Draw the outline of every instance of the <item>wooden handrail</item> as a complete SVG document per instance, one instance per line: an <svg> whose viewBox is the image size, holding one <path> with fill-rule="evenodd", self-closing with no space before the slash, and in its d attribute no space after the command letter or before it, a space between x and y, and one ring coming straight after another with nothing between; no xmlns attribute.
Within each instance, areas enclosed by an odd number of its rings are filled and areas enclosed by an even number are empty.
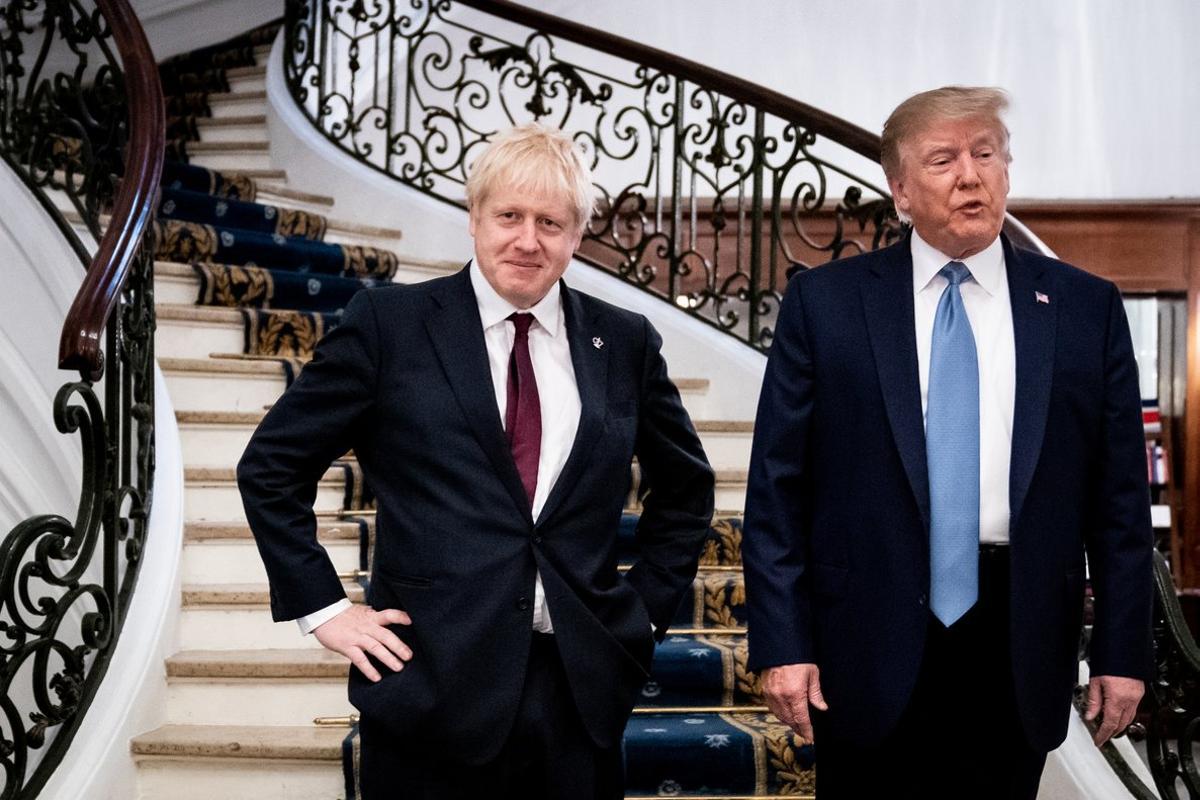
<svg viewBox="0 0 1200 800"><path fill-rule="evenodd" d="M156 62L143 30L127 0L95 0L108 23L122 61L129 114L130 135L124 162L125 172L118 191L111 220L64 322L60 341L59 367L98 376L102 370L101 336L120 294L145 232L151 222L164 158L165 110Z"/></svg>

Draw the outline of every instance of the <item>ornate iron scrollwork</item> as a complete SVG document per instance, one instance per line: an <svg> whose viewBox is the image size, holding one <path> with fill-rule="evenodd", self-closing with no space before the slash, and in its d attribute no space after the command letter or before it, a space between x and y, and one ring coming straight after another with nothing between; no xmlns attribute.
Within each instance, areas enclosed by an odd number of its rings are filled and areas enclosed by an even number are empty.
<svg viewBox="0 0 1200 800"><path fill-rule="evenodd" d="M0 767L5 772L0 799L34 797L62 757L107 668L137 576L151 503L154 447L152 242L145 243L106 328L102 374L86 374L59 389L52 408L58 432L79 436L83 455L82 488L74 519L45 513L22 521L0 543ZM101 215L111 211L129 128L122 69L110 46L111 32L102 11L73 0L13 0L0 9L0 154L40 200L87 266L92 254L71 223L82 224L97 243L102 235ZM67 199L78 219L68 220L51 197Z"/></svg>
<svg viewBox="0 0 1200 800"><path fill-rule="evenodd" d="M475 154L499 128L541 120L570 131L591 158L599 201L579 255L759 349L769 347L775 313L789 272L893 241L901 231L886 192L831 160L834 154L860 168L875 169L868 161L820 137L800 119L785 119L700 81L569 42L449 0L414 0L403 5L352 0L288 0L284 65L288 85L297 103L324 135L359 161L438 198L462 205L466 172Z"/></svg>

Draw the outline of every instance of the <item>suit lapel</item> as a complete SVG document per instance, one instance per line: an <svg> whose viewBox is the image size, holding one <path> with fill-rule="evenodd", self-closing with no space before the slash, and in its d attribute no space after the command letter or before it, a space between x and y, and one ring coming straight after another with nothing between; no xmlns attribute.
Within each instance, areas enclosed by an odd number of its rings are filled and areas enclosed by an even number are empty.
<svg viewBox="0 0 1200 800"><path fill-rule="evenodd" d="M924 428L922 413L915 331L911 251L908 237L885 251L882 258L872 265L860 287L871 346L891 430L926 530L929 526L929 495Z"/></svg>
<svg viewBox="0 0 1200 800"><path fill-rule="evenodd" d="M1051 279L1042 267L1034 265L1012 246L1006 237L1002 237L1006 263L1014 330L1016 369L1010 472L1010 519L1015 523L1019 518L1042 447L1049 404L1053 370L1057 311L1057 301Z"/></svg>
<svg viewBox="0 0 1200 800"><path fill-rule="evenodd" d="M491 378L490 365L477 304L470 282L468 269L464 268L432 296L437 309L425 320L426 328L450 385L465 416L482 448L493 465L496 474L509 492L521 513L531 521L529 503L504 433L495 399L495 392Z"/></svg>
<svg viewBox="0 0 1200 800"><path fill-rule="evenodd" d="M610 343L616 341L605 326L602 314L587 315L578 294L560 282L562 289L563 308L571 358L581 403L580 419L575 438L567 460L549 495L538 519L538 525L548 520L577 481L581 471L588 461L593 448L603 430L607 405L607 375ZM597 337L603 346L596 346L593 341Z"/></svg>

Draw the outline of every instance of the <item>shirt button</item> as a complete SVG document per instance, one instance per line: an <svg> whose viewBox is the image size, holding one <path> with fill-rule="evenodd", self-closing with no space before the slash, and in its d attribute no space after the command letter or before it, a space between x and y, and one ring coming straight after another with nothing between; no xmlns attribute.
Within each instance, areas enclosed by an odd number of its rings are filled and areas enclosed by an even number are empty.
<svg viewBox="0 0 1200 800"><path fill-rule="evenodd" d="M526 597L522 597L518 599L516 605L517 609L521 611L527 611L530 607L529 601Z"/></svg>

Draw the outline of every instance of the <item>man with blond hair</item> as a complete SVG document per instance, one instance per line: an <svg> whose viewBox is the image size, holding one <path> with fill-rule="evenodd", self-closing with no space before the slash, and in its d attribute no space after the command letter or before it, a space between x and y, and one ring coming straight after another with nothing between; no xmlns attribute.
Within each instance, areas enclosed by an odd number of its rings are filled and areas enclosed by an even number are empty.
<svg viewBox="0 0 1200 800"><path fill-rule="evenodd" d="M898 244L800 274L787 286L762 389L750 468L743 550L748 598L750 666L760 672L766 701L776 716L815 743L820 800L872 798L1034 798L1047 754L1065 738L1075 683L1086 573L1096 594L1086 717L1098 720L1097 746L1131 722L1151 669L1152 545L1137 372L1120 295L1112 284L1053 259L1014 247L1002 231L1008 192L1009 136L1001 118L1008 99L996 89L947 87L909 97L885 123L881 159L898 212L913 228Z"/></svg>
<svg viewBox="0 0 1200 800"><path fill-rule="evenodd" d="M264 419L239 464L238 477L247 514L270 578L273 616L296 620L326 647L350 658L350 699L361 712L361 791L365 800L480 797L614 800L623 794L621 740L626 720L650 667L656 636L660 640L695 573L713 504L713 475L660 353L661 339L645 318L568 288L561 280L591 215L594 190L582 155L564 133L535 123L498 135L478 158L466 187L475 257L459 274L418 284L362 290L347 307L341 323L318 345L313 360ZM331 460L353 449L378 500L373 569L366 605L351 605L317 537L312 507L317 481ZM616 534L636 455L646 491L637 531L641 558L623 575L617 571Z"/></svg>

